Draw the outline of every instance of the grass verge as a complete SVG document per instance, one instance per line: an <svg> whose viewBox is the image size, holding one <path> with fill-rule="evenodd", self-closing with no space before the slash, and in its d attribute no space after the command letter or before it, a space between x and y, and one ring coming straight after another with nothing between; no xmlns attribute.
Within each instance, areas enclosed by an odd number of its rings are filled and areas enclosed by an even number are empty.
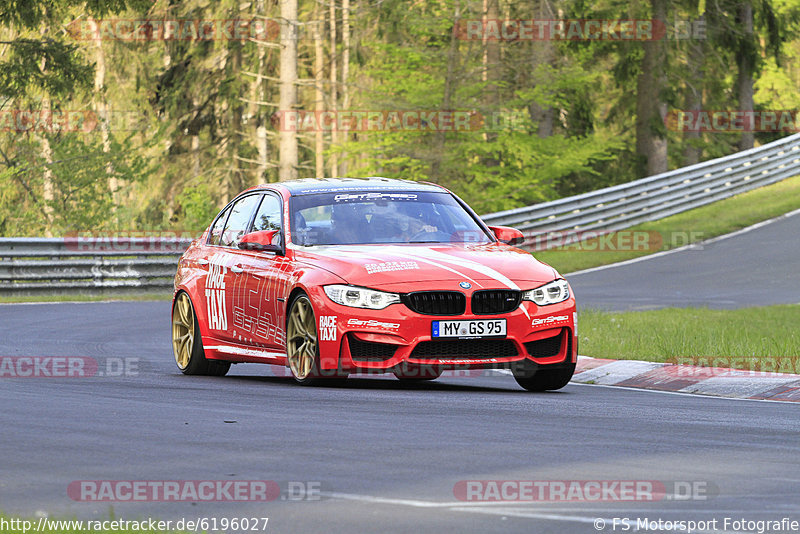
<svg viewBox="0 0 800 534"><path fill-rule="evenodd" d="M660 220L644 223L610 235L602 240L591 240L562 248L533 252L536 258L551 265L563 274L635 258L663 250L667 250L729 233L800 208L800 175L786 180ZM636 237L647 237L647 243L636 241Z"/></svg>
<svg viewBox="0 0 800 534"><path fill-rule="evenodd" d="M579 354L598 358L628 359L785 372L800 374L800 333L796 327L800 322L800 305L776 305L732 310L713 310L705 308L670 308L658 310L630 312L606 312L594 310L579 311Z"/></svg>
<svg viewBox="0 0 800 534"><path fill-rule="evenodd" d="M117 519L84 520L70 519L56 519L52 518L42 519L35 519L21 518L0 514L0 531L4 534L28 534L36 531L42 534L139 534L148 533L157 534L183 534L185 530L175 530L167 527L176 522L142 520L138 521L125 521ZM204 534L208 531L198 529L199 533Z"/></svg>

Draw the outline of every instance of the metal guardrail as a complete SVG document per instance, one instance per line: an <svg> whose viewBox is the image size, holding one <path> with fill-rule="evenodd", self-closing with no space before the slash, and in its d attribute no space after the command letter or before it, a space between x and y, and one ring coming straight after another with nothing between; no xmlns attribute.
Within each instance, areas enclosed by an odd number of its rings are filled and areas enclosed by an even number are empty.
<svg viewBox="0 0 800 534"><path fill-rule="evenodd" d="M669 216L800 174L800 133L754 149L631 182L545 203L484 215L483 220L489 224L517 227L539 244L543 236L558 235L552 242L565 244L564 234L575 233L577 241L590 236L592 232L600 233L627 228L636 224ZM0 295L10 296L71 294L116 295L127 293L168 293L172 286L178 258L190 243L190 239L137 237L123 238L68 238L0 238Z"/></svg>
<svg viewBox="0 0 800 534"><path fill-rule="evenodd" d="M134 237L130 238L91 238L68 237L64 238L0 238L0 296L18 296L76 294L107 295L158 293L168 294L172 287L178 259L191 242L187 239Z"/></svg>
<svg viewBox="0 0 800 534"><path fill-rule="evenodd" d="M595 235L626 228L644 222L663 218L800 174L800 133L756 148L627 183L549 202L483 215L482 219L488 224L514 227L522 231L529 240L534 239L541 246L541 242L568 243L570 234L578 241ZM547 239L557 235L561 239Z"/></svg>

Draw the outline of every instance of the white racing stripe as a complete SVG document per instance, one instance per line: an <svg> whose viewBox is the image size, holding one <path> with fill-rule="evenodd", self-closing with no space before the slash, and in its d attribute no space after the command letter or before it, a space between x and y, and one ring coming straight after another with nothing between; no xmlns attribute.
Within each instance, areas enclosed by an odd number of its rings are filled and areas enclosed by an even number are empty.
<svg viewBox="0 0 800 534"><path fill-rule="evenodd" d="M414 254L408 254L412 257L427 258L431 260L436 260L443 262L452 263L462 267L466 267L471 270L475 271L504 284L509 288L519 290L519 286L511 280L501 273L487 266L472 260L461 258L455 258L449 255L430 249L417 249Z"/></svg>
<svg viewBox="0 0 800 534"><path fill-rule="evenodd" d="M388 246L383 250L389 255L397 257L395 259L384 256L376 257L375 252L358 249L346 249L337 251L332 257L340 254L361 260L368 259L372 261L401 261L406 259L418 261L447 271L464 278L480 287L485 287L472 276L468 275L457 268L466 268L503 284L512 289L519 290L519 286L506 276L494 269L478 262L464 258L453 256L427 248Z"/></svg>
<svg viewBox="0 0 800 534"><path fill-rule="evenodd" d="M384 256L375 256L364 251L356 250L345 250L339 251L341 254L361 261L368 260L375 262L402 261L407 260L413 260L445 270L455 274L460 277L466 279L479 286L483 287L480 283L461 272L447 266L413 254L409 254L407 249L403 247L390 246L385 249L388 254L395 256L391 258Z"/></svg>
<svg viewBox="0 0 800 534"><path fill-rule="evenodd" d="M434 266L447 271L454 273L460 277L464 278L477 285L483 287L479 282L467 275L461 272L446 265L436 262L417 254L409 254L406 252L403 256L404 258L408 258L419 262ZM449 257L447 261L452 261Z"/></svg>

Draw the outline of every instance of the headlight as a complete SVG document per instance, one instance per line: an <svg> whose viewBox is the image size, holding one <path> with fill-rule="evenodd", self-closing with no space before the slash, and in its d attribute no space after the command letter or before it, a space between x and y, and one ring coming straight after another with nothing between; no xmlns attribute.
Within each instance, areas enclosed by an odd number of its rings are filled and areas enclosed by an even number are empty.
<svg viewBox="0 0 800 534"><path fill-rule="evenodd" d="M559 279L534 289L525 291L521 299L531 301L540 306L543 306L558 303L568 299L570 295L567 281L563 279Z"/></svg>
<svg viewBox="0 0 800 534"><path fill-rule="evenodd" d="M401 302L399 294L380 291L359 287L344 285L329 285L324 287L324 291L330 299L338 304L351 307L373 309L378 310L383 309L392 304Z"/></svg>

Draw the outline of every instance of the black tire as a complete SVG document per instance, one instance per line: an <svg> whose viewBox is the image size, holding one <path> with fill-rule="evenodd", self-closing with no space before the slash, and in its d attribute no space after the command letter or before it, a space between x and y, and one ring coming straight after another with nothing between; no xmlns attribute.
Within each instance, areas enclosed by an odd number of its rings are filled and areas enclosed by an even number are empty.
<svg viewBox="0 0 800 534"><path fill-rule="evenodd" d="M172 321L173 341L173 350L176 364L183 374L190 375L223 376L227 373L230 367L230 362L206 359L204 351L199 326L193 304L187 293L182 291L176 295L173 305Z"/></svg>
<svg viewBox="0 0 800 534"><path fill-rule="evenodd" d="M423 382L435 380L441 376L442 370L434 367L412 364L403 364L393 371L396 378L406 383Z"/></svg>
<svg viewBox="0 0 800 534"><path fill-rule="evenodd" d="M574 373L576 365L574 363L568 364L562 364L557 367L548 368L547 366L541 366L537 368L533 363L526 361L512 369L515 379L520 386L529 391L536 392L548 391L561 389L568 384Z"/></svg>
<svg viewBox="0 0 800 534"><path fill-rule="evenodd" d="M320 358L316 324L316 318L312 303L306 294L300 293L289 304L287 317L286 340L287 362L291 375L297 383L307 386L335 386L340 385L346 381L348 375L338 370L325 370L320 368Z"/></svg>

